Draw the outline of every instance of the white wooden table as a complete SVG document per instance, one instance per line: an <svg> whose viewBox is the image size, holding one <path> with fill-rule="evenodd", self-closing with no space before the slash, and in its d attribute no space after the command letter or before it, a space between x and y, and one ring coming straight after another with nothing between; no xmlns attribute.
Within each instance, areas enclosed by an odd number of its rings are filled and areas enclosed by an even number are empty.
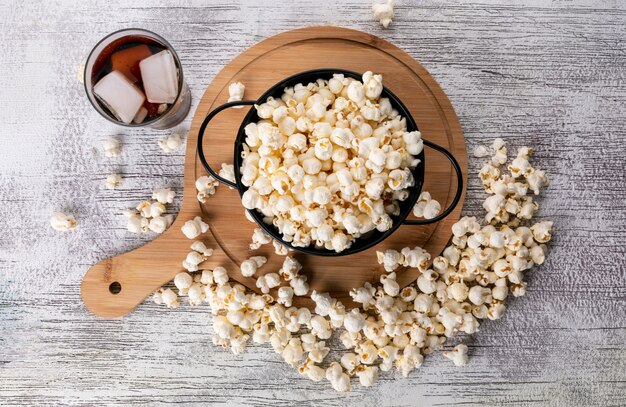
<svg viewBox="0 0 626 407"><path fill-rule="evenodd" d="M297 0L271 2L242 1L168 1L26 2L5 0L0 3L0 382L0 405L302 405L518 405L527 406L626 405L626 42L626 4L621 1L562 0L418 1L398 0L397 17L390 30L384 30L370 18L370 1ZM335 393L327 383L310 383L288 367L267 347L253 346L239 357L211 345L208 307L186 308L170 311L147 302L122 320L100 320L86 312L79 295L79 283L86 269L96 261L138 247L153 237L132 235L125 231L122 210L145 198L155 186L182 186L183 152L164 154L155 143L164 132L120 129L100 118L89 104L76 77L78 68L95 42L109 32L126 27L144 27L167 37L179 52L195 102L221 67L237 54L262 39L288 29L319 24L333 24L363 30L392 41L425 65L447 92L459 116L470 149L501 135L514 146L535 146L537 165L547 171L553 181L541 201L541 216L555 221L556 232L548 262L530 274L527 296L513 300L503 320L485 323L470 341L470 365L457 369L439 354L427 358L423 367L406 379L386 376L370 390L358 386L348 397ZM59 234L47 222L55 209L75 213L81 225L74 233ZM123 140L123 155L117 160L105 159L100 151L103 138L116 134ZM473 175L465 208L466 214L480 214L483 192ZM121 190L103 190L103 178L117 170L126 178ZM470 159L470 169L475 175L480 161ZM180 129L189 127L191 114Z"/></svg>

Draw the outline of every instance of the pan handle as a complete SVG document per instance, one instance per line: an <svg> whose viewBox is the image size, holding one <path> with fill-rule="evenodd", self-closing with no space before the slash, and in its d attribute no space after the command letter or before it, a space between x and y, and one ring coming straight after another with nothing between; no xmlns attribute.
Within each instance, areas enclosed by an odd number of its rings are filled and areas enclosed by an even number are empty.
<svg viewBox="0 0 626 407"><path fill-rule="evenodd" d="M205 118L200 127L197 142L197 149L199 158L203 166L208 173L220 182L229 186L229 187L237 189L237 185L234 183L218 175L209 165L204 155L203 140L206 128L211 120L219 113L224 110L230 107L248 105L254 105L257 101L247 100L245 101L238 101L225 103L211 111Z"/></svg>
<svg viewBox="0 0 626 407"><path fill-rule="evenodd" d="M431 219L404 220L404 224L411 225L424 225L434 223L440 221L452 212L460 200L463 190L463 177L460 166L452 154L444 148L436 144L426 140L423 140L423 144L443 154L451 163L456 173L457 181L457 188L456 193L452 202L441 214Z"/></svg>

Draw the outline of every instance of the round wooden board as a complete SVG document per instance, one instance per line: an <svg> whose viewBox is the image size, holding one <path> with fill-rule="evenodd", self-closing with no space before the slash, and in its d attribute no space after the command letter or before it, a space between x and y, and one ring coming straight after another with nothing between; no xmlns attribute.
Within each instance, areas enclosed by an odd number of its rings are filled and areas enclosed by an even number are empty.
<svg viewBox="0 0 626 407"><path fill-rule="evenodd" d="M196 200L195 180L206 173L197 157L196 144L199 126L206 114L228 100L228 84L239 81L246 85L245 99L256 99L267 89L287 76L314 68L340 68L361 72L369 70L383 75L383 83L407 105L424 138L443 146L453 153L461 166L466 184L467 172L467 157L461 126L447 97L427 71L407 54L388 42L367 33L338 27L311 27L282 33L265 40L245 51L223 68L206 91L197 108L187 140L183 205L173 226L155 240L136 250L98 263L88 271L81 287L86 306L97 315L107 317L121 316L130 311L148 295L183 270L181 264L192 243L181 234L180 227L186 221L200 214L211 226L210 232L200 238L216 251L202 266L208 268L220 265L227 267L230 277L255 290L254 279L241 276L238 265L250 255L265 255L269 261L258 273L278 271L285 256L276 255L271 244L254 251L248 249L255 224L247 220L237 191L223 186L203 205ZM302 263L312 289L328 292L350 305L348 291L367 282L376 282L383 270L376 260L376 250L420 246L435 255L441 252L451 237L451 225L459 219L464 199L464 193L459 205L445 220L430 226L402 226L390 237L376 247L350 256L331 257L309 256L295 252L291 254ZM240 109L228 109L216 117L208 127L204 143L208 161L216 170L223 163L232 163L234 138L248 107ZM443 156L427 148L425 154L425 189L445 207L452 199L456 182L452 167ZM418 277L417 269L398 270L398 280L401 285L407 285ZM111 282L120 282L122 291L115 295L109 292ZM302 299L299 305L311 305L310 300Z"/></svg>

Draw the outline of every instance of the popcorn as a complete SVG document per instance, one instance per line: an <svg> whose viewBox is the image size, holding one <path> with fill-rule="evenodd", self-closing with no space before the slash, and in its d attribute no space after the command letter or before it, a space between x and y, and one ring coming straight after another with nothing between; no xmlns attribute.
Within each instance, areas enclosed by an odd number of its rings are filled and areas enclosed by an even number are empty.
<svg viewBox="0 0 626 407"><path fill-rule="evenodd" d="M157 190L153 194L153 199L160 198L164 203L157 201L144 201L138 204L135 210L127 210L123 212L127 220L127 230L132 233L144 233L151 231L158 233L162 233L174 222L174 216L170 214L165 214L166 208L165 204L168 200L172 201L174 193L168 189Z"/></svg>
<svg viewBox="0 0 626 407"><path fill-rule="evenodd" d="M222 316L217 316L213 318L213 328L216 334L219 338L226 339L230 339L234 336L235 330L234 326L230 323L226 317Z"/></svg>
<svg viewBox="0 0 626 407"><path fill-rule="evenodd" d="M377 19L384 28L388 28L394 16L394 12L395 0L387 0L387 3L374 3L372 6L372 10L374 18Z"/></svg>
<svg viewBox="0 0 626 407"><path fill-rule="evenodd" d="M194 241L190 247L193 250L201 254L205 257L209 257L213 255L214 250L210 248L207 248L205 244L203 242L199 241Z"/></svg>
<svg viewBox="0 0 626 407"><path fill-rule="evenodd" d="M297 366L298 362L304 357L304 351L301 345L300 339L296 338L292 338L289 342L284 348L282 352L283 359L289 364L294 367Z"/></svg>
<svg viewBox="0 0 626 407"><path fill-rule="evenodd" d="M487 148L484 146L480 145L476 147L475 147L473 151L473 153L474 157L481 158L488 156L489 152Z"/></svg>
<svg viewBox="0 0 626 407"><path fill-rule="evenodd" d="M220 266L213 269L213 279L216 284L220 286L224 286L228 281L229 278L226 269Z"/></svg>
<svg viewBox="0 0 626 407"><path fill-rule="evenodd" d="M239 101L243 100L243 98L245 91L245 86L240 82L234 82L229 85L229 86L228 90L229 94L228 102L232 102Z"/></svg>
<svg viewBox="0 0 626 407"><path fill-rule="evenodd" d="M419 348L416 345L410 344L403 349L403 353L396 358L396 366L401 372L404 377L408 377L408 374L413 370L420 367L423 362L423 355L420 354Z"/></svg>
<svg viewBox="0 0 626 407"><path fill-rule="evenodd" d="M278 296L276 301L280 304L285 305L283 306L289 307L292 305L292 301L294 294L294 289L291 287L280 287L278 290Z"/></svg>
<svg viewBox="0 0 626 407"><path fill-rule="evenodd" d="M349 392L351 389L350 377L346 374L343 371L340 364L336 362L332 362L326 371L326 379L330 382L332 386L336 391L343 392Z"/></svg>
<svg viewBox="0 0 626 407"><path fill-rule="evenodd" d="M203 303L205 296L202 285L195 283L188 288L187 293L189 300L190 304L195 306L200 305Z"/></svg>
<svg viewBox="0 0 626 407"><path fill-rule="evenodd" d="M294 289L294 295L299 296L303 296L307 294L309 290L309 285L307 282L307 277L305 276L299 276L295 277L289 282L291 287Z"/></svg>
<svg viewBox="0 0 626 407"><path fill-rule="evenodd" d="M50 223L52 228L58 231L66 232L66 231L75 229L78 224L73 215L60 212L55 212L51 218Z"/></svg>
<svg viewBox="0 0 626 407"><path fill-rule="evenodd" d="M272 240L272 245L273 243L274 249L276 254L285 256L289 254L290 250L288 248L277 241L276 240Z"/></svg>
<svg viewBox="0 0 626 407"><path fill-rule="evenodd" d="M332 331L330 324L324 317L320 315L316 315L311 318L311 333L321 339L327 339L331 337Z"/></svg>
<svg viewBox="0 0 626 407"><path fill-rule="evenodd" d="M365 315L360 313L359 309L355 308L345 316L343 321L343 325L348 332L353 333L357 333L362 330L365 324Z"/></svg>
<svg viewBox="0 0 626 407"><path fill-rule="evenodd" d="M122 182L122 177L117 174L110 174L105 180L105 187L108 189L115 189L120 186Z"/></svg>
<svg viewBox="0 0 626 407"><path fill-rule="evenodd" d="M388 345L378 349L378 356L383 360L379 366L381 371L388 371L392 368L394 360L396 359L396 355L398 354L399 350L396 346Z"/></svg>
<svg viewBox="0 0 626 407"><path fill-rule="evenodd" d="M526 180L529 188L533 191L535 195L538 195L541 188L549 185L549 181L544 172L544 171L534 169L530 171L526 176Z"/></svg>
<svg viewBox="0 0 626 407"><path fill-rule="evenodd" d="M385 231L394 226L389 213L397 214L399 208L396 201L406 199L409 187L415 184L411 170L419 162L412 155L420 153L423 147L420 132L406 132L406 121L398 117L388 99L380 98L383 88L381 76L368 71L362 77L362 82L336 74L330 81L320 80L307 86L300 84L286 90L280 100L271 98L256 108L261 121L246 126L246 144L242 156L241 181L248 188L241 197L245 209L260 211L279 231L285 240L297 247L315 246L338 252L348 249L360 236L373 230ZM346 93L338 96L333 90L341 89ZM435 204L431 204L428 214L433 212ZM282 247L278 252L287 253ZM385 206L391 209L386 213Z"/></svg>
<svg viewBox="0 0 626 407"><path fill-rule="evenodd" d="M193 220L189 220L183 225L181 229L184 235L189 239L194 239L201 234L206 233L209 229L209 225L203 222L199 216L196 216Z"/></svg>
<svg viewBox="0 0 626 407"><path fill-rule="evenodd" d="M159 203L164 204L169 204L173 202L174 198L177 195L169 188L161 188L163 189L158 189L153 192L152 198L158 201Z"/></svg>
<svg viewBox="0 0 626 407"><path fill-rule="evenodd" d="M174 283L176 287L182 295L186 294L188 289L190 288L193 282L191 275L185 272L181 272L176 275L174 279Z"/></svg>
<svg viewBox="0 0 626 407"><path fill-rule="evenodd" d="M468 348L465 344L460 344L455 346L453 350L448 352L443 352L443 356L447 358L453 362L457 366L465 366L468 361L467 351L468 353Z"/></svg>
<svg viewBox="0 0 626 407"><path fill-rule="evenodd" d="M198 190L197 197L198 201L202 203L206 203L207 198L216 193L216 188L220 183L211 176L201 176L196 180L195 185L197 192Z"/></svg>
<svg viewBox="0 0 626 407"><path fill-rule="evenodd" d="M441 209L440 204L436 201L432 200L430 193L424 190L420 195L413 209L414 216L419 217L423 217L427 219L431 219L438 215ZM428 215L430 217L425 217Z"/></svg>
<svg viewBox="0 0 626 407"><path fill-rule="evenodd" d="M325 370L316 365L312 364L310 360L306 360L304 364L300 366L298 370L301 374L306 375L308 379L317 382L322 381L325 376Z"/></svg>
<svg viewBox="0 0 626 407"><path fill-rule="evenodd" d="M470 288L468 294L468 298L472 303L476 305L480 305L491 302L491 289L477 285Z"/></svg>
<svg viewBox="0 0 626 407"><path fill-rule="evenodd" d="M504 312L506 309L505 305L500 303L496 303L491 305L488 309L487 313L487 317L492 320L496 320L501 318L503 316Z"/></svg>
<svg viewBox="0 0 626 407"><path fill-rule="evenodd" d="M267 262L267 258L263 256L255 256L243 261L240 266L241 272L244 277L251 277L255 274L257 270Z"/></svg>
<svg viewBox="0 0 626 407"><path fill-rule="evenodd" d="M167 218L159 215L159 216L152 217L149 221L148 225L148 229L156 233L163 233L172 222Z"/></svg>
<svg viewBox="0 0 626 407"><path fill-rule="evenodd" d="M374 296L377 290L369 283L365 283L363 287L353 289L349 293L353 300L354 301L363 304L363 308L367 309L374 305Z"/></svg>
<svg viewBox="0 0 626 407"><path fill-rule="evenodd" d="M111 158L119 157L121 153L121 148L120 143L117 139L113 137L109 137L103 144L105 156Z"/></svg>
<svg viewBox="0 0 626 407"><path fill-rule="evenodd" d="M182 264L185 269L192 272L194 271L198 271L198 265L203 262L206 258L199 253L195 251L191 251L193 252L189 252Z"/></svg>
<svg viewBox="0 0 626 407"><path fill-rule="evenodd" d="M175 292L168 288L161 293L161 299L164 304L169 308L178 308L180 304L178 300L178 297Z"/></svg>
<svg viewBox="0 0 626 407"><path fill-rule="evenodd" d="M158 141L158 145L164 152L169 153L177 150L181 147L182 143L182 139L180 135L176 133L173 133Z"/></svg>
<svg viewBox="0 0 626 407"><path fill-rule="evenodd" d="M232 164L228 164L222 163L221 168L218 174L220 176L225 179L234 183L236 182L235 177L234 171L234 167ZM228 187L232 189L234 188L230 187Z"/></svg>
<svg viewBox="0 0 626 407"><path fill-rule="evenodd" d="M379 368L375 366L365 366L361 365L357 367L356 372L355 372L359 379L360 384L365 387L371 386L378 380L379 374Z"/></svg>
<svg viewBox="0 0 626 407"><path fill-rule="evenodd" d="M504 198L504 206L495 198L486 206L494 210L487 225L481 226L474 217L465 217L454 225L452 244L431 261L430 253L418 247L377 252L377 259L390 274L381 274L379 286L367 283L350 291L350 296L359 307L346 311L346 307L327 293L311 292L311 298L315 304L315 314L308 309L292 307L293 295L306 295L309 289L306 276L300 274L302 267L293 257L286 257L278 273L268 273L255 279L263 295L252 293L239 284L229 284L227 270L221 266L192 276L182 272L174 280L181 296L187 295L191 304L208 303L214 316L214 343L229 349L236 354L244 350L250 338L256 343L270 343L286 362L311 380L320 381L325 377L337 391L351 390L350 377L356 375L363 386L373 385L381 371L388 371L395 367L404 377L421 366L424 356L442 348L447 338L461 332L472 334L479 330L480 319L498 319L503 316L509 291L515 296L524 296L527 285L523 280L523 271L545 261L547 250L544 242L551 240L552 222L539 222L529 227L521 225L519 208L533 199L525 195L528 184L526 175L535 170L524 162L530 155L530 148L521 148L516 156L521 159L511 166L510 172L520 171L514 183L511 175L500 171L506 164L506 149L502 141L495 141L496 154L489 165L496 170L480 171L488 193ZM371 164L354 161L330 175L304 175L301 183L294 191L313 201L313 191L325 182L329 190L350 186L362 175L352 169L378 166L375 156ZM346 98L335 92L345 92L351 81L336 75L326 92L315 92L307 88L287 89L283 103L292 110L296 96L305 103L311 98L308 108L314 103L322 103L320 97L338 100ZM317 221L315 212L300 202L288 210L295 220L285 218L277 220L295 241L304 241L306 234L297 229L296 222ZM330 352L326 342L336 329L340 329L339 339L346 349L325 371L319 366ZM400 289L394 272L401 266L419 269L417 282ZM195 242L184 263L196 268L210 252L202 242ZM353 217L362 223L366 212L356 216L352 212L338 211L331 216L332 222L342 223L346 229L355 227ZM459 366L467 364L467 346L459 345L443 355ZM242 274L252 276L267 259L255 255L241 263ZM128 211L129 218L147 219L141 215L160 217L158 204L153 214L152 202L139 204L138 211ZM312 229L310 240L318 242L320 234L335 240L337 233L322 217L324 223ZM178 306L178 297L175 292L161 289L152 296L155 302ZM268 105L279 118L285 113L280 101L269 100ZM372 208L371 213L379 213L373 198L367 196L368 202L358 202L357 208ZM318 135L327 134L323 126L318 126ZM382 203L382 214L393 210ZM279 287L282 277L290 286ZM366 94L365 107L373 109ZM354 103L353 109L358 110L355 99L343 103ZM268 293L278 286L274 297ZM358 88L352 96L359 100ZM272 198L272 206L277 204L278 198ZM389 123L389 128L400 125ZM372 144L370 151L379 147Z"/></svg>
<svg viewBox="0 0 626 407"><path fill-rule="evenodd" d="M347 374L352 375L354 374L356 369L360 364L360 358L357 354L351 353L345 353L341 358L340 363L345 370L346 370Z"/></svg>
<svg viewBox="0 0 626 407"><path fill-rule="evenodd" d="M396 269L400 264L402 260L400 253L394 250L387 250L384 252L376 251L378 263L383 265L386 271L390 272Z"/></svg>
<svg viewBox="0 0 626 407"><path fill-rule="evenodd" d="M322 363L325 358L328 354L330 350L326 345L326 341L318 341L320 342L315 342L310 346L308 351L309 353L309 359L317 363ZM314 335L312 335L312 336L314 340Z"/></svg>
<svg viewBox="0 0 626 407"><path fill-rule="evenodd" d="M133 214L132 216L128 217L127 226L127 230L132 233L146 233L149 229L150 220L146 218L138 216L137 214Z"/></svg>
<svg viewBox="0 0 626 407"><path fill-rule="evenodd" d="M256 286L265 294L269 293L270 289L274 288L280 285L280 276L276 273L268 273L259 277L256 282Z"/></svg>
<svg viewBox="0 0 626 407"><path fill-rule="evenodd" d="M255 250L261 247L262 245L270 243L272 239L269 235L265 234L262 229L258 228L255 228L255 229L252 236L252 243L250 244L250 248L251 250Z"/></svg>
<svg viewBox="0 0 626 407"><path fill-rule="evenodd" d="M383 289L386 295L388 295L392 297L396 297L399 293L400 288L398 283L396 281L396 273L394 272L387 275L382 275L380 279L381 284L383 285Z"/></svg>
<svg viewBox="0 0 626 407"><path fill-rule="evenodd" d="M541 222L535 224L530 228L532 232L534 240L540 243L546 243L550 241L552 232L553 222L549 221Z"/></svg>
<svg viewBox="0 0 626 407"><path fill-rule="evenodd" d="M302 265L298 261L292 257L286 257L280 270L279 269L279 273L283 278L284 280L289 282L298 276L299 271L302 269Z"/></svg>

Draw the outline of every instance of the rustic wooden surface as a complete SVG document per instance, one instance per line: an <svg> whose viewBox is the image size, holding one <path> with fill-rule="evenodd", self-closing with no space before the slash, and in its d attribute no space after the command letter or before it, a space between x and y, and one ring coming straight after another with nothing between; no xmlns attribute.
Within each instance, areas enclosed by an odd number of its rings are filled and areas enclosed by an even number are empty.
<svg viewBox="0 0 626 407"><path fill-rule="evenodd" d="M197 200L196 179L207 173L197 156L197 137L202 122L209 112L228 100L228 84L239 81L246 84L246 98L256 100L268 89L281 80L297 73L317 68L333 67L362 72L370 70L383 75L386 85L407 107L425 139L444 147L454 154L463 171L464 184L467 185L467 163L466 150L460 124L445 94L423 67L403 51L378 37L360 31L332 26L322 26L286 31L261 42L244 51L222 69L205 92L197 106L187 138L183 199L178 217L170 229L144 246L123 254L100 261L87 272L80 287L85 306L98 317L119 317L131 311L156 289L169 281L183 269L181 263L189 251L190 241L181 233L181 226L188 220L201 215L210 226L209 232L199 237L207 246L215 249L214 254L200 266L208 268L225 265L231 278L258 292L254 278L241 276L239 268L240 263L251 256L264 255L269 261L257 274L276 272L282 265L285 256L275 254L273 245L269 244L252 251L249 246L256 224L247 221L238 190L222 187L202 206ZM445 220L434 224L419 226L412 225L400 226L391 236L372 248L349 256L308 256L295 252L291 254L304 265L311 290L329 293L349 307L355 306L348 294L351 289L369 283L376 284L384 270L376 261L376 251L409 246L419 246L432 253L441 253L452 235L451 226L459 219L463 202L462 198L457 207ZM210 164L217 169L224 163L233 163L234 137L249 109L233 109L220 113L207 128L203 144ZM427 191L446 208L456 195L456 175L445 156L426 147L425 158L425 176L423 190ZM416 269L398 269L399 283L404 286L416 280L420 272ZM295 306L314 306L313 302L306 298L296 298ZM120 285L122 291L113 293L108 287L114 282Z"/></svg>
<svg viewBox="0 0 626 407"><path fill-rule="evenodd" d="M368 1L285 1L269 7L250 0L225 2L95 2L88 5L74 2L1 2L0 117L3 128L0 146L0 405L382 405L420 405L621 406L626 404L626 249L626 179L624 169L626 162L626 68L626 5L619 1L456 1L398 1L396 22L386 31L371 20ZM153 188L167 185L181 189L183 153L163 154L155 143L164 133L146 130L122 130L99 118L87 102L75 73L92 45L107 32L133 25L159 31L174 44L183 62L195 103L220 68L243 50L262 39L288 29L331 23L370 32L400 46L427 68L446 91L461 121L469 150L500 135L514 145L528 144L537 148L536 164L548 171L553 181L541 201L541 216L555 221L557 231L548 261L529 275L528 295L512 301L503 320L485 323L470 340L470 365L458 369L438 354L427 358L423 367L406 379L386 376L370 390L358 387L348 397L335 393L326 383L316 384L301 378L266 347L254 346L239 357L211 345L208 309L187 307L172 312L146 302L124 319L101 320L89 314L80 300L79 283L90 264L139 246L154 237L127 234L121 211L146 197ZM81 227L69 235L50 230L48 220L54 209L75 212ZM478 169L480 160L470 159L470 181L464 213L481 212L482 190L471 172ZM112 133L123 138L123 156L113 161L93 152ZM119 191L104 190L102 181L112 171L121 171L126 181ZM180 129L189 127L191 115Z"/></svg>

